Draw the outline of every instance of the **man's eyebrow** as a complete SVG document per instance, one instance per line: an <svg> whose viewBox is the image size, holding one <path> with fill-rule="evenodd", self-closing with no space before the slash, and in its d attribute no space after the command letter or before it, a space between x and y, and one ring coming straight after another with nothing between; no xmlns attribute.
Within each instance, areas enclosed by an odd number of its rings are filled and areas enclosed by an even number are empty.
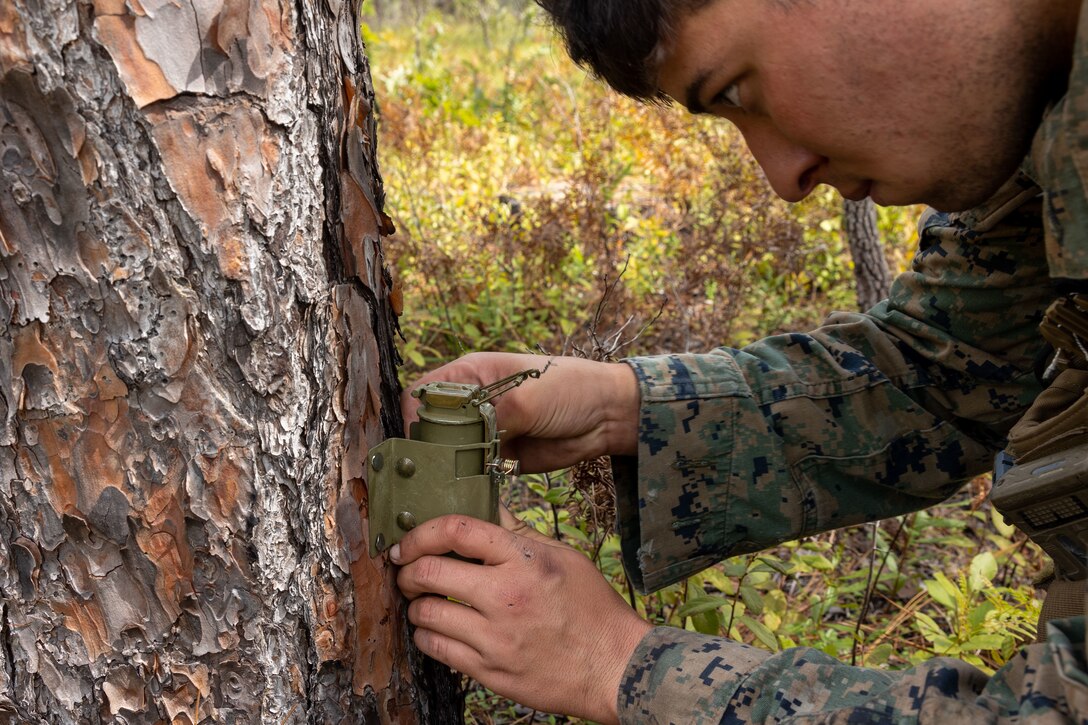
<svg viewBox="0 0 1088 725"><path fill-rule="evenodd" d="M701 99L703 93L703 89L711 74L711 71L701 71L695 78L687 88L685 96L685 105L691 114L702 114L708 111L703 105Z"/></svg>

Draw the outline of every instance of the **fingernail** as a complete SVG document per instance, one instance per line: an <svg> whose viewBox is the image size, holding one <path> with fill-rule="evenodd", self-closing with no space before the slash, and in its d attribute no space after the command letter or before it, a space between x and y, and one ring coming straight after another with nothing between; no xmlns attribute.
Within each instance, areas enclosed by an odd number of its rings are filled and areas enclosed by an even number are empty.
<svg viewBox="0 0 1088 725"><path fill-rule="evenodd" d="M394 545L390 548L389 553L390 559L395 563L399 564L401 560L401 553L399 543Z"/></svg>

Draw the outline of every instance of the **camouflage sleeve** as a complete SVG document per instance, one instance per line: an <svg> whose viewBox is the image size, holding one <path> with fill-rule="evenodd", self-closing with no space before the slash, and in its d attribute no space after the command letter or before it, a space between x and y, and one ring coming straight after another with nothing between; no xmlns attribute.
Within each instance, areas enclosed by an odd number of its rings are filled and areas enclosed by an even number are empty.
<svg viewBox="0 0 1088 725"><path fill-rule="evenodd" d="M728 640L670 628L653 629L639 645L624 673L617 701L620 722L642 725L725 723L963 723L1016 722L1045 724L1087 721L1088 715L1088 675L1085 668L1084 617L1050 623L1047 642L1026 647L992 677L961 661L939 657L905 671L891 672L848 666L815 649L797 648L774 654Z"/></svg>
<svg viewBox="0 0 1088 725"><path fill-rule="evenodd" d="M1044 212L1048 221L1046 241L1051 276L1076 280L1088 280L1088 194L1088 79L1088 12L1081 11L1079 18L1072 67L1066 94L1047 111L1036 133L1026 169L1046 192L1044 199Z"/></svg>
<svg viewBox="0 0 1088 725"><path fill-rule="evenodd" d="M1040 391L1033 368L1043 343L1036 329L1043 310L1055 295L1047 273L1037 186L1018 176L981 208L958 215L931 213L921 224L920 248L911 270L896 279L890 298L865 314L837 313L813 333L773 336L740 350L721 348L704 355L675 355L629 359L642 389L636 482L617 478L617 495L625 564L635 586L644 593L675 582L728 556L757 550L806 535L920 509L947 498L968 478L988 468L1007 431Z"/></svg>

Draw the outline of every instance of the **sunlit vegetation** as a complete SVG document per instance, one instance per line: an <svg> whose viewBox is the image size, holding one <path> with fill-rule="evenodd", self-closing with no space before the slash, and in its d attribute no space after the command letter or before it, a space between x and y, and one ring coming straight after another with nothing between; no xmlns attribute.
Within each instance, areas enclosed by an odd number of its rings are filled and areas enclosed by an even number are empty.
<svg viewBox="0 0 1088 725"><path fill-rule="evenodd" d="M537 12L487 0L459 13L429 10L426 3L402 4L364 28L379 102L381 163L389 210L398 230L385 247L404 294L402 354L406 379L468 351L495 350L628 355L742 346L770 333L816 326L830 311L854 309L853 270L839 226L841 198L830 189L792 207L775 198L734 130L714 119L689 117L677 108L641 105L611 93L568 61ZM1010 657L1018 642L1032 638L1037 606L1030 580L1040 561L1034 550L981 500L987 481L980 480L949 504L899 520L826 534L755 556L737 558L648 597L633 598L634 605L652 621L733 637L773 650L805 644L860 665L897 669L936 655L962 657L989 671ZM582 496L563 474L522 478L509 492L513 508L547 531L595 556L604 575L627 597L616 537L598 535L584 516L571 515ZM901 271L910 261L915 209L883 209L879 219L890 265ZM476 688L469 693L467 716L471 722L554 722Z"/></svg>

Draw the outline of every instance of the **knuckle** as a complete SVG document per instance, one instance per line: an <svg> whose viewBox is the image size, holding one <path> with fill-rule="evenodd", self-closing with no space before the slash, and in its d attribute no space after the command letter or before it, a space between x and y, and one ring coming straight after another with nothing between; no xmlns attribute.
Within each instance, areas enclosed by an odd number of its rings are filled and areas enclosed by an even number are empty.
<svg viewBox="0 0 1088 725"><path fill-rule="evenodd" d="M409 606L409 617L410 621L418 626L425 626L432 625L438 622L441 608L438 601L435 597L422 597L412 602Z"/></svg>
<svg viewBox="0 0 1088 725"><path fill-rule="evenodd" d="M524 647L528 644L523 636L518 639L505 643L501 649L500 662L505 670L510 671L514 670L523 659Z"/></svg>
<svg viewBox="0 0 1088 725"><path fill-rule="evenodd" d="M409 622L417 626L422 626L423 622L420 616L420 610L418 605L422 598L417 598L409 603L407 610L407 617Z"/></svg>
<svg viewBox="0 0 1088 725"><path fill-rule="evenodd" d="M425 588L437 584L441 579L445 567L443 558L435 556L429 556L421 558L417 561L414 567L414 580Z"/></svg>
<svg viewBox="0 0 1088 725"><path fill-rule="evenodd" d="M455 514L444 517L442 521L443 533L448 540L454 544L463 543L468 540L471 533L472 523L472 519L463 515Z"/></svg>
<svg viewBox="0 0 1088 725"><path fill-rule="evenodd" d="M412 633L412 637L417 647L425 653L432 654L432 649L433 635L427 630L422 628L418 628Z"/></svg>
<svg viewBox="0 0 1088 725"><path fill-rule="evenodd" d="M521 636L512 636L493 644L493 655L490 659L489 663L493 671L511 673L523 659L526 644Z"/></svg>
<svg viewBox="0 0 1088 725"><path fill-rule="evenodd" d="M538 574L541 578L550 580L559 577L563 571L559 561L554 552L547 547L539 547L540 549L535 559Z"/></svg>
<svg viewBox="0 0 1088 725"><path fill-rule="evenodd" d="M561 564L551 547L544 545L517 535L514 540L515 546L515 556L523 565L533 571L534 577L545 580L553 579L561 574L562 570Z"/></svg>
<svg viewBox="0 0 1088 725"><path fill-rule="evenodd" d="M506 609L518 611L526 609L530 601L530 597L528 593L518 588L514 587L502 591L500 595L500 600Z"/></svg>
<svg viewBox="0 0 1088 725"><path fill-rule="evenodd" d="M438 660L445 662L449 660L449 650L448 643L443 639L432 636L429 639L430 652L432 657Z"/></svg>
<svg viewBox="0 0 1088 725"><path fill-rule="evenodd" d="M449 652L448 642L443 638L428 630L424 629L417 629L414 634L413 638L417 646L421 651L435 659L444 662L448 662Z"/></svg>
<svg viewBox="0 0 1088 725"><path fill-rule="evenodd" d="M398 587L407 599L412 599L417 595L415 589L415 579L412 575L411 567L403 567L398 573L396 579Z"/></svg>

